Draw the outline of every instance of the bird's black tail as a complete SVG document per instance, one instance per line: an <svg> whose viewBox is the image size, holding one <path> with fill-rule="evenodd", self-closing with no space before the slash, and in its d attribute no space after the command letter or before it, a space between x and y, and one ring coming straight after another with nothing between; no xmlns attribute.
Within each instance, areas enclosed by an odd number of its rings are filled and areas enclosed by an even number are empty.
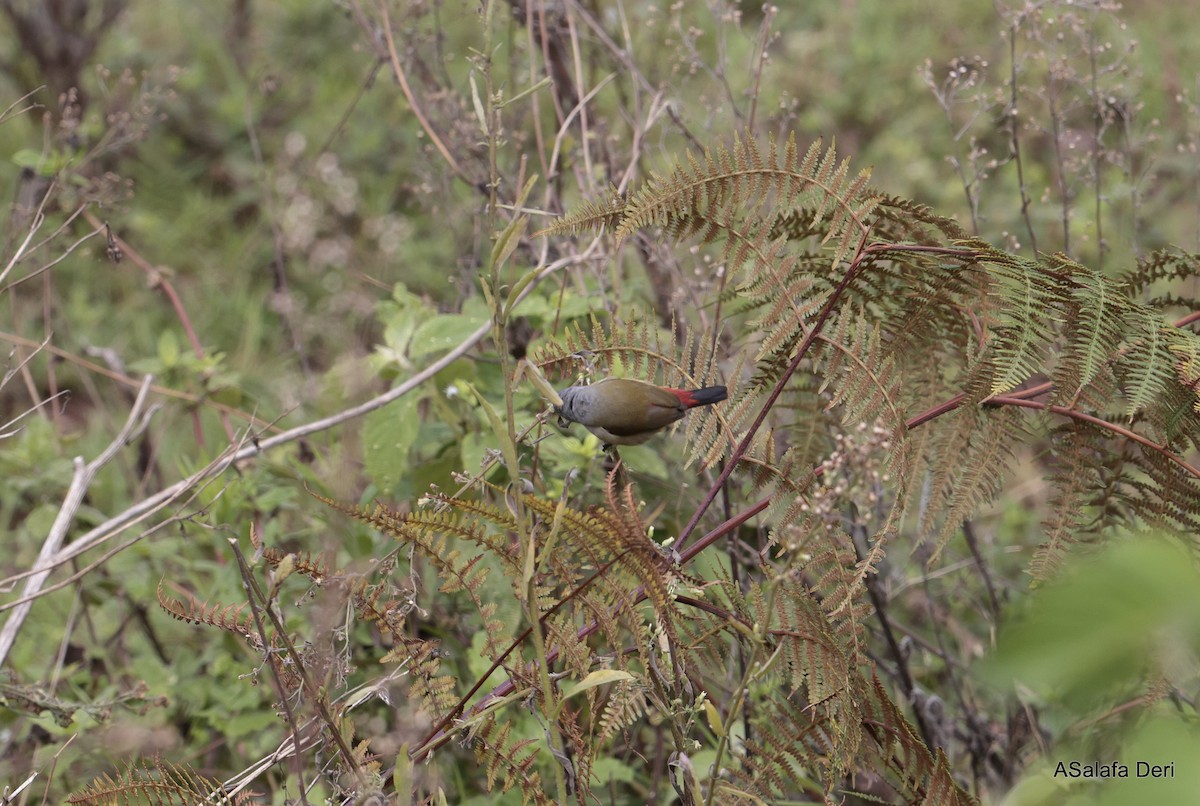
<svg viewBox="0 0 1200 806"><path fill-rule="evenodd" d="M700 389L687 391L686 396L683 400L684 404L689 408L697 406L710 405L727 399L727 390L725 386L713 386Z"/></svg>

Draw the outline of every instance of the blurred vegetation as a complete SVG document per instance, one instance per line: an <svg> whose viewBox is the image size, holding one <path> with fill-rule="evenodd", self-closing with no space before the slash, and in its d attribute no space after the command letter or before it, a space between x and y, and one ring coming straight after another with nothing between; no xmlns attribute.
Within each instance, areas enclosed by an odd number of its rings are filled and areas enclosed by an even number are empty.
<svg viewBox="0 0 1200 806"><path fill-rule="evenodd" d="M546 406L532 385L511 383L516 341L537 349L565 343L573 330L635 322L663 344L674 344L672 324L708 335L719 372L752 374L733 359L751 316L731 303L721 256L647 230L616 247L611 237L531 237L562 214L639 188L652 176L742 132L833 143L885 193L925 204L983 241L1029 259L1056 251L1116 279L1160 247L1184 255L1144 290L1167 320L1195 329L1200 218L1200 64L1186 4L1082 2L847 3L309 2L150 3L139 0L0 0L0 185L11 190L0 260L0 524L8 549L1 620L17 631L4 659L0 776L10 792L35 775L15 802L63 802L107 773L133 791L145 775L248 783L258 802L341 802L404 789L455 803L524 801L466 742L441 745L431 764L404 763L438 721L410 690L414 664L380 661L407 641L441 641L435 657L461 697L485 673L484 694L506 684L517 662L493 671L475 607L405 545L316 501L387 502L403 516L468 484L497 509L515 505L506 444ZM912 719L896 670L907 662L927 704L946 709L944 751L957 786L989 802L1186 802L1196 787L1197 614L1194 541L1146 538L1139 522L1080 533L1032 596L1029 572L1054 510L1047 428L1014 447L1004 482L937 551L907 522L875 571L903 637L904 663L882 654L882 627L870 626L871 651L899 709ZM668 729L686 717L634 709L590 772L593 803L685 801ZM655 539L679 535L723 466L701 462L684 432L620 452ZM604 507L607 469L595 438L540 422L530 481L545 499ZM25 617L17 604L72 485L76 457L95 461L122 431L146 375L153 375L137 420L78 500L54 569ZM268 661L250 604L223 622L216 609L251 601L256 579L322 688L320 697ZM568 763L538 711L510 702L520 748L552 797ZM1052 775L1059 759L1176 762L1175 780L1088 783ZM767 555L773 523L763 516L740 527L736 547L687 572L715 585ZM475 593L506 624L530 624L539 599L523 600L492 555L492 574ZM819 781L797 798L899 798L878 769L846 769L835 787ZM720 703L685 719L710 742L689 763L705 782L722 729ZM282 752L325 697L336 712L295 759ZM366 580L405 626L366 619L356 580ZM359 417L347 413L434 368L428 379ZM530 276L523 299L502 322L496 299ZM333 417L332 423L271 443L273 435ZM503 231L518 239L507 256L495 252ZM278 691L305 692L285 708ZM1175 446L1196 465L1196 445Z"/></svg>

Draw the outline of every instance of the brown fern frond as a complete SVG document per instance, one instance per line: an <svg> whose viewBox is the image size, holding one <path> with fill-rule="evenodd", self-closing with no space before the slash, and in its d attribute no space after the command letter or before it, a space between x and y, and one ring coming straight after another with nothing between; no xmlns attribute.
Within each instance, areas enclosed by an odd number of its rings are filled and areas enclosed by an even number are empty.
<svg viewBox="0 0 1200 806"><path fill-rule="evenodd" d="M823 362L820 371L830 392L829 407L841 407L843 424L854 425L882 418L888 429L898 438L904 431L905 415L901 408L902 402L901 375L892 356L885 348L878 328L871 329L866 318L854 306L848 305L843 308L834 324L821 339L827 348L822 353Z"/></svg>
<svg viewBox="0 0 1200 806"><path fill-rule="evenodd" d="M424 712L435 717L442 717L459 703L455 693L458 681L456 675L444 675L440 673L440 641L423 641L414 643L405 642L405 655L395 650L384 657L381 662L389 662L407 660L410 673L410 689L412 697Z"/></svg>
<svg viewBox="0 0 1200 806"><path fill-rule="evenodd" d="M501 524L511 524L512 517L507 510L459 498L438 497L438 501L452 508L460 505L468 511L465 515L450 509L440 512L423 511L406 515L378 504L371 511L313 494L320 500L340 512L374 527L396 539L415 547L438 569L441 582L440 590L445 593L460 591L466 594L480 615L485 633L487 654L492 658L499 657L505 642L505 625L495 618L495 602L484 602L482 588L490 570L481 561L486 554L505 560L516 573L516 560L512 558L506 542L487 528L487 519L494 519ZM458 546L459 541L468 541L489 551L466 556Z"/></svg>
<svg viewBox="0 0 1200 806"><path fill-rule="evenodd" d="M762 612L766 604L761 588L755 590L752 599L763 620L772 625L771 634L779 645L793 692L803 690L805 698L809 703L823 703L851 693L852 666L859 660L848 653L848 647L831 630L823 608L819 605L813 592L797 581L785 580L780 582L775 597L775 613Z"/></svg>
<svg viewBox="0 0 1200 806"><path fill-rule="evenodd" d="M566 327L560 339L546 341L532 352L531 360L549 376L574 379L582 369L598 377L613 373L618 367L622 376L635 377L669 386L701 386L713 379L712 357L701 358L694 353L694 344L711 344L713 337L712 332L696 333L688 325L679 333L672 331L665 340L661 331L652 325L652 318L635 311L630 318L613 322L607 329L597 319L593 319L589 332L577 324Z"/></svg>
<svg viewBox="0 0 1200 806"><path fill-rule="evenodd" d="M1030 564L1030 570L1035 580L1044 581L1054 576L1071 546L1092 532L1099 521L1094 491L1103 487L1102 473L1103 449L1100 435L1094 427L1073 421L1055 429L1052 435L1052 471L1048 478L1054 491L1049 504L1050 517L1043 523L1044 542L1038 547Z"/></svg>
<svg viewBox="0 0 1200 806"><path fill-rule="evenodd" d="M1168 294L1152 295L1156 283L1170 283L1195 277L1200 269L1200 254L1184 252L1174 248L1158 249L1138 259L1135 265L1120 276L1118 281L1125 289L1128 297L1142 299L1143 303L1154 308L1168 307L1173 301Z"/></svg>
<svg viewBox="0 0 1200 806"><path fill-rule="evenodd" d="M562 235L575 236L588 231L606 230L611 231L618 229L626 215L626 202L622 194L614 187L610 186L602 199L584 202L571 212L555 221L549 226L534 233L533 237Z"/></svg>
<svg viewBox="0 0 1200 806"><path fill-rule="evenodd" d="M932 540L935 552L940 552L946 542L959 528L962 522L982 505L995 499L1015 457L1014 449L1027 440L1027 417L1013 409L966 408L942 418L933 435L934 442L922 459L930 469L931 475L926 487L929 493L920 527L921 540ZM924 494L914 488L912 495ZM956 457L954 461L945 461L948 456Z"/></svg>
<svg viewBox="0 0 1200 806"><path fill-rule="evenodd" d="M178 804L184 806L200 803L228 806L244 806L258 802L245 792L234 796L226 795L220 782L206 779L187 766L155 759L149 762L132 762L115 778L105 774L94 779L86 788L66 798L68 803L84 806L97 806L101 804L130 803Z"/></svg>
<svg viewBox="0 0 1200 806"><path fill-rule="evenodd" d="M802 796L823 798L832 791L858 755L863 736L862 715L852 695L832 701L813 703L803 700L777 698L767 703L756 721L760 728L746 744L746 750L739 769L733 770L733 780L748 790L768 800Z"/></svg>
<svg viewBox="0 0 1200 806"><path fill-rule="evenodd" d="M880 192L877 197L877 204L873 211L875 219L872 225L872 233L881 241L893 243L910 243L929 246L939 246L946 243L965 240L971 237L956 220L937 214L927 205L900 197L888 195Z"/></svg>
<svg viewBox="0 0 1200 806"><path fill-rule="evenodd" d="M514 786L519 787L523 803L545 804L549 806L554 802L547 794L539 772L534 767L539 751L540 744L533 739L511 740L511 724L501 724L492 716L487 716L472 733L471 739L477 758L485 767L488 791L495 787L497 779L501 779L501 791L506 792Z"/></svg>
<svg viewBox="0 0 1200 806"><path fill-rule="evenodd" d="M672 598L670 591L669 563L659 546L651 541L640 517L631 485L618 486L619 465L608 474L606 489L608 508L597 512L598 517L606 522L608 530L615 540L614 550L624 568L630 571L642 586L648 598L660 614L671 610Z"/></svg>
<svg viewBox="0 0 1200 806"><path fill-rule="evenodd" d="M261 650L261 640L249 615L242 615L247 603L233 604L222 606L199 602L193 597L184 600L171 597L165 594L161 580L156 590L157 600L161 608L172 617L186 623L211 626L239 635Z"/></svg>
<svg viewBox="0 0 1200 806"><path fill-rule="evenodd" d="M607 699L597 711L597 715L594 720L595 730L595 745L606 746L612 738L632 725L645 714L647 706L642 685L633 681L624 681L609 687Z"/></svg>
<svg viewBox="0 0 1200 806"><path fill-rule="evenodd" d="M654 174L639 190L624 200L614 195L598 203L590 203L543 231L549 233L576 233L583 229L613 228L618 242L645 227L661 227L669 238L679 241L699 234L706 243L725 235L731 250L734 242L747 240L739 232L740 222L751 221L757 244L783 218L799 209L810 208L812 221L820 227L823 242L833 244L832 262L840 263L857 239L863 239L880 196L867 188L867 171L850 176L847 160L838 161L834 146L823 151L819 142L812 144L801 159L794 138L789 138L782 154L773 138L769 140L765 157L754 137L735 137L732 146L717 145L700 160L690 153L667 177Z"/></svg>
<svg viewBox="0 0 1200 806"><path fill-rule="evenodd" d="M331 569L329 557L314 558L311 552L286 552L276 547L268 546L262 550L263 559L271 566L278 566L284 559L290 555L294 564L293 571L307 577L318 585L333 576L342 574L340 570Z"/></svg>
<svg viewBox="0 0 1200 806"><path fill-rule="evenodd" d="M873 672L859 694L864 714L863 726L872 738L878 757L892 772L898 782L898 787L908 802L936 804L950 806L972 806L977 802L955 783L944 753L939 747L934 757L901 712Z"/></svg>

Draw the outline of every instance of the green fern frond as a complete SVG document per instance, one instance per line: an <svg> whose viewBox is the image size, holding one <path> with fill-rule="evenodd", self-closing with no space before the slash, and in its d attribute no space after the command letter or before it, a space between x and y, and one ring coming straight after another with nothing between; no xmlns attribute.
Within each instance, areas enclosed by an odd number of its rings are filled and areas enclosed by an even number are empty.
<svg viewBox="0 0 1200 806"><path fill-rule="evenodd" d="M1053 374L1058 399L1070 400L1106 370L1114 355L1114 349L1121 341L1129 301L1111 281L1080 266L1072 264L1071 279L1075 284L1069 300L1070 304L1065 329L1069 341Z"/></svg>
<svg viewBox="0 0 1200 806"><path fill-rule="evenodd" d="M988 293L995 313L989 345L990 354L987 366L991 380L988 394L993 396L1010 391L1045 367L1049 345L1054 335L1057 322L1064 317L1061 311L1061 298L1054 284L1037 270L1036 263L1004 253L991 252L980 260L993 284Z"/></svg>
<svg viewBox="0 0 1200 806"><path fill-rule="evenodd" d="M1167 528L1196 538L1200 533L1200 481L1160 453L1150 450L1139 450L1130 456L1129 464L1117 482L1117 494L1124 499L1124 503L1147 525Z"/></svg>

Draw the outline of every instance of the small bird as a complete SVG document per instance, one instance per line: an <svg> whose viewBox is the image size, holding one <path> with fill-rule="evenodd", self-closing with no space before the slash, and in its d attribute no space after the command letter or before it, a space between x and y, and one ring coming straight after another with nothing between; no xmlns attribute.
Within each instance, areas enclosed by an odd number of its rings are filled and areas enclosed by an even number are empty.
<svg viewBox="0 0 1200 806"><path fill-rule="evenodd" d="M688 409L717 403L727 398L726 386L716 386L693 390L672 389L633 379L607 378L590 385L569 387L560 391L562 403L554 407L563 428L570 422L579 422L608 445L637 445L645 442L656 432L683 418Z"/></svg>

